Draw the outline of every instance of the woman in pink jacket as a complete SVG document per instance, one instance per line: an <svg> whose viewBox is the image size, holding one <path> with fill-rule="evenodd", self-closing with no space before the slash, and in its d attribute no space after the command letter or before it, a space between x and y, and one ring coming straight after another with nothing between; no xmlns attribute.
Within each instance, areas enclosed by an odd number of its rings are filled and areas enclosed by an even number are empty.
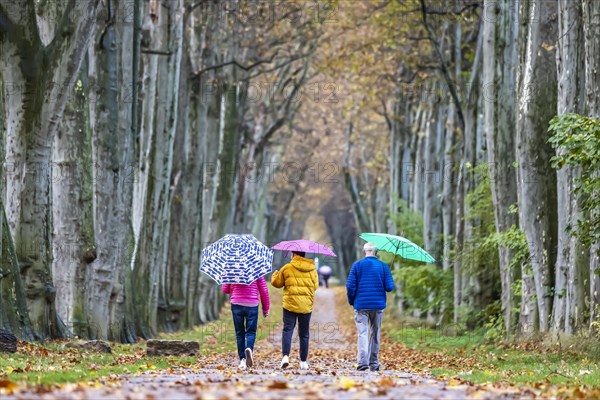
<svg viewBox="0 0 600 400"><path fill-rule="evenodd" d="M249 285L235 284L223 284L222 289L223 293L230 295L230 300L233 319L236 335L238 353L240 360L239 369L245 369L253 366L253 352L258 320L258 305L260 300L264 317L268 316L270 308L270 302L267 285L264 277L261 277Z"/></svg>

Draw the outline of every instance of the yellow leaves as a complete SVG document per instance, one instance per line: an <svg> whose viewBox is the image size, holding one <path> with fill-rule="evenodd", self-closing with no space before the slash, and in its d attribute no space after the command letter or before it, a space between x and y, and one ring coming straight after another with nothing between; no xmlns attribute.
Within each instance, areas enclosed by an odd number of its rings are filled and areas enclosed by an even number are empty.
<svg viewBox="0 0 600 400"><path fill-rule="evenodd" d="M347 390L361 385L362 384L350 378L344 377L342 377L338 380L337 385L340 389Z"/></svg>
<svg viewBox="0 0 600 400"><path fill-rule="evenodd" d="M447 383L449 387L455 387L463 384L464 382L461 380L456 378L452 378L448 380Z"/></svg>

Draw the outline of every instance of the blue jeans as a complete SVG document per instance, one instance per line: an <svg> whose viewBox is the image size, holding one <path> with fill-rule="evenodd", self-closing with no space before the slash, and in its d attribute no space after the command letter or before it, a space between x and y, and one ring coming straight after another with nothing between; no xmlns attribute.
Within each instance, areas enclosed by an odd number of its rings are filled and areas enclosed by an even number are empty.
<svg viewBox="0 0 600 400"><path fill-rule="evenodd" d="M309 347L310 325L311 313L301 314L293 312L283 309L283 325L284 323L282 334L282 354L289 356L291 349L291 345L293 333L297 320L298 322L298 330L300 353L300 361L306 361L308 356Z"/></svg>
<svg viewBox="0 0 600 400"><path fill-rule="evenodd" d="M240 360L245 358L245 349L247 348L254 349L258 319L258 306L251 307L232 304L231 308L236 335L238 354Z"/></svg>
<svg viewBox="0 0 600 400"><path fill-rule="evenodd" d="M354 317L358 333L358 351L357 360L359 366L368 366L372 369L380 368L378 359L380 344L380 331L383 315L383 310L354 310Z"/></svg>

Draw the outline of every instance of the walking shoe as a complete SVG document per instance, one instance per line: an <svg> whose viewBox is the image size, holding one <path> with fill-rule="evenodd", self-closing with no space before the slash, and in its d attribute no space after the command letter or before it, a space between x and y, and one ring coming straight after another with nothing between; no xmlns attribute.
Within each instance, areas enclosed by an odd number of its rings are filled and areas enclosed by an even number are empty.
<svg viewBox="0 0 600 400"><path fill-rule="evenodd" d="M289 365L289 357L286 355L284 355L282 360L281 363L281 368L287 368Z"/></svg>
<svg viewBox="0 0 600 400"><path fill-rule="evenodd" d="M240 363L238 368L244 370L245 370L247 366L246 361L246 359L242 359L241 358Z"/></svg>
<svg viewBox="0 0 600 400"><path fill-rule="evenodd" d="M308 370L308 363L305 361L301 361L300 364L300 369L303 370Z"/></svg>
<svg viewBox="0 0 600 400"><path fill-rule="evenodd" d="M359 365L357 368L358 371L366 371L369 367L365 365Z"/></svg>
<svg viewBox="0 0 600 400"><path fill-rule="evenodd" d="M253 366L253 354L252 349L248 348L245 349L246 360L246 364L249 368Z"/></svg>
<svg viewBox="0 0 600 400"><path fill-rule="evenodd" d="M376 372L380 370L379 366L375 367L370 367L370 371Z"/></svg>

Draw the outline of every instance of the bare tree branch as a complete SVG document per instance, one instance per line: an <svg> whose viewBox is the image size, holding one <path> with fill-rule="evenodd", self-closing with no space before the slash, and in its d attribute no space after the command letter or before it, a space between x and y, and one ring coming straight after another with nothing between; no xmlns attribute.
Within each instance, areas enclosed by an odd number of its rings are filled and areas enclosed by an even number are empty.
<svg viewBox="0 0 600 400"><path fill-rule="evenodd" d="M440 45L435 39L433 31L430 26L427 19L427 7L424 0L420 0L422 15L422 20L428 34L431 43L437 55L440 62L441 71L445 79L456 106L457 113L460 120L463 131L465 127L465 121L460 100L457 94L455 84L450 75L443 55L440 49Z"/></svg>
<svg viewBox="0 0 600 400"><path fill-rule="evenodd" d="M237 60L233 60L220 64L206 67L193 74L194 78L200 76L206 72L212 70L219 69L230 65L234 65L243 70L248 71L260 65L272 63L279 52L278 48L273 54L270 59L260 60L254 63L247 66L240 64Z"/></svg>

